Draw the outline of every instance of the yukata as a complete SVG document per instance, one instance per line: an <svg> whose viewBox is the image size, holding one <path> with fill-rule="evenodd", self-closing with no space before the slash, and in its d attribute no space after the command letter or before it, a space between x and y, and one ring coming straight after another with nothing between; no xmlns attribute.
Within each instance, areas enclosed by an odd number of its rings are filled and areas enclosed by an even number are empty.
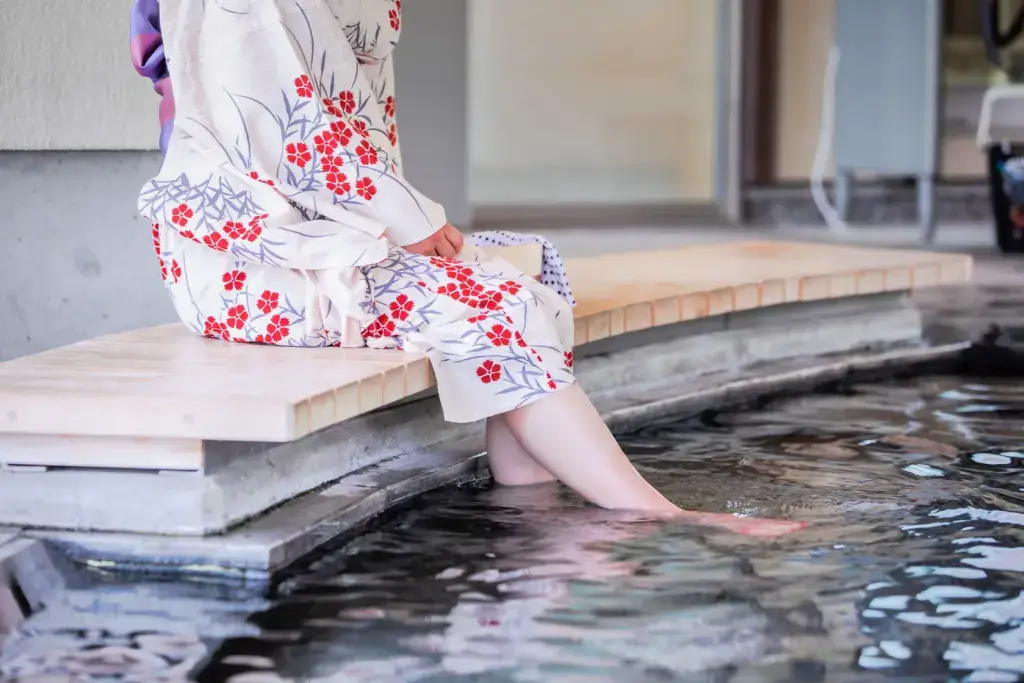
<svg viewBox="0 0 1024 683"><path fill-rule="evenodd" d="M443 208L416 190L402 175L392 53L402 28L401 0L174 0L136 0L132 16L132 57L139 72L152 79L161 97L161 146L165 157L160 173L141 190L138 210L151 221L156 261L180 319L197 334L224 340L301 347L325 346L395 348L426 354L432 363L446 420L466 423L506 412L572 384L572 308L555 292L499 259L449 259L417 256L400 248L427 238L447 223Z"/></svg>

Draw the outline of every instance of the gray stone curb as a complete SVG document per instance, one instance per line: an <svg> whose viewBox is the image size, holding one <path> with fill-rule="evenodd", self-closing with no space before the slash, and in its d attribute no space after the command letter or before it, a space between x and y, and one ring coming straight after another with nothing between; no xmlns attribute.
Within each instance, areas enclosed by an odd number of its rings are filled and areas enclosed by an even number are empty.
<svg viewBox="0 0 1024 683"><path fill-rule="evenodd" d="M437 488L488 477L481 438L470 438L442 450L432 449L404 455L367 467L322 490L304 495L224 535L207 537L174 537L138 534L25 531L29 537L45 539L74 560L150 571L201 574L213 578L259 584L267 581L275 573L326 544L360 529L365 523L415 497ZM774 394L808 390L837 380L903 374L939 366L953 367L970 344L961 343L932 348L904 348L880 352L779 363L751 372L750 376L726 382L713 378L689 386L685 393L640 404L605 411L603 417L617 431L626 431L665 417L693 414L702 410L739 404Z"/></svg>

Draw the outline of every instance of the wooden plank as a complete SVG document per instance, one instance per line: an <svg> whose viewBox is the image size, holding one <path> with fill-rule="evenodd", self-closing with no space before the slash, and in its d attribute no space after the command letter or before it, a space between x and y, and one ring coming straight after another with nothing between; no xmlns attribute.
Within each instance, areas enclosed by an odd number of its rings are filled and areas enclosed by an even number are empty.
<svg viewBox="0 0 1024 683"><path fill-rule="evenodd" d="M1 434L0 439L0 465L19 467L29 466L153 470L202 471L204 466L204 448L200 440L46 435L42 434Z"/></svg>
<svg viewBox="0 0 1024 683"><path fill-rule="evenodd" d="M879 271L888 283L880 292L914 288L915 283L906 284L912 270L937 268L941 278L918 283L922 287L938 284L955 284L969 281L971 257L964 255L783 242L749 242L744 243L693 246L675 250L616 254L567 261L568 274L579 303L575 315L585 317L613 309L651 302L673 295L683 296L729 288L737 289L760 282L782 280L797 284L785 303L801 302L799 283L810 278L836 279L836 298L854 293L850 286L863 271ZM822 293L821 282L813 280L809 292Z"/></svg>
<svg viewBox="0 0 1024 683"><path fill-rule="evenodd" d="M98 338L0 365L0 435L53 435L45 445L59 455L52 439L65 435L173 441L227 440L286 442L428 389L434 380L424 355L365 349L299 349L226 343L198 338L178 324ZM780 242L751 242L696 246L652 252L612 254L566 262L578 302L576 332L580 344L644 328L753 308L969 281L971 257L961 255ZM60 463L145 461L146 454L160 452L154 447L133 451L102 440L81 442L62 451L80 454ZM23 445L19 451L26 464L57 464L40 457L26 459L33 449ZM540 258L536 248L531 256L527 250L512 258ZM162 460L157 468L174 469Z"/></svg>

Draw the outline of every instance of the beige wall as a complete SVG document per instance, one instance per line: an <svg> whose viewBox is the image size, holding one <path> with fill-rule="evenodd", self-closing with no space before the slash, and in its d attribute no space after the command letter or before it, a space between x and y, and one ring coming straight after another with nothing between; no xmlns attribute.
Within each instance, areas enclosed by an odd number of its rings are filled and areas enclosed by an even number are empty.
<svg viewBox="0 0 1024 683"><path fill-rule="evenodd" d="M158 98L132 68L128 50L128 0L0 0L0 149L153 149L159 134L157 118Z"/></svg>
<svg viewBox="0 0 1024 683"><path fill-rule="evenodd" d="M713 197L714 156L716 0L470 0L470 61L471 195L481 202L622 202L663 199L707 201Z"/></svg>
<svg viewBox="0 0 1024 683"><path fill-rule="evenodd" d="M781 181L805 180L809 178L819 134L825 67L833 40L834 0L782 0L780 4L779 77L780 90L777 129L776 177Z"/></svg>

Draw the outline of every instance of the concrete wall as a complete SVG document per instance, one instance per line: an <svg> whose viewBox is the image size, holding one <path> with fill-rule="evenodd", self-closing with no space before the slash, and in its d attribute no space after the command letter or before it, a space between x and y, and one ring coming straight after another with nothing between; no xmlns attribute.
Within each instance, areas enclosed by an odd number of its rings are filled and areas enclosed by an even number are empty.
<svg viewBox="0 0 1024 683"><path fill-rule="evenodd" d="M174 314L156 269L148 223L135 214L135 199L143 183L152 176L160 160L153 152L31 153L0 153L0 287L0 360L69 343L88 337L173 320Z"/></svg>
<svg viewBox="0 0 1024 683"><path fill-rule="evenodd" d="M132 69L128 51L128 1L90 0L0 0L0 149L153 149L158 133L156 117L157 96Z"/></svg>
<svg viewBox="0 0 1024 683"><path fill-rule="evenodd" d="M470 7L470 113L471 199L481 203L624 203L647 200L711 201L714 194L717 0L472 0Z"/></svg>
<svg viewBox="0 0 1024 683"><path fill-rule="evenodd" d="M467 69L467 0L415 0L403 4L404 31L396 52L396 98L399 103L398 119L402 134L402 150L406 176L425 194L445 206L450 221L457 225L467 224L471 218L468 178L469 155L467 133L468 80Z"/></svg>

